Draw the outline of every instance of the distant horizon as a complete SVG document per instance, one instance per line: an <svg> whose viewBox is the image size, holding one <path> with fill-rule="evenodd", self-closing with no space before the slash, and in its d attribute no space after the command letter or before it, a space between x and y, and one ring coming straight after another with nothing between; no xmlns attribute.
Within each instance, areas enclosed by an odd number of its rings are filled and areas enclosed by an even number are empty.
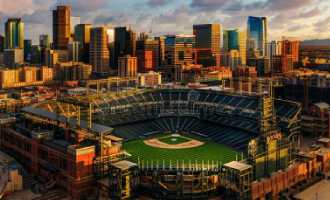
<svg viewBox="0 0 330 200"><path fill-rule="evenodd" d="M248 16L263 16L268 18L268 28L269 40L277 40L283 36L298 38L300 40L330 39L330 14L329 10L330 2L323 0L288 0L284 1L270 0L246 0L242 1L234 0L144 0L137 1L133 0L63 0L59 1L49 0L18 0L12 1L4 0L0 0L0 34L4 35L4 24L7 19L12 17L21 18L25 24L25 39L32 39L33 43L37 43L40 34L48 34L52 36L52 11L58 4L65 5L70 5L72 8L72 16L81 17L81 23L89 23L95 26L106 25L110 24L113 26L130 26L137 32L144 32L149 33L150 29L155 36L170 34L191 34L193 24L204 24L217 23L221 24L223 29L243 29L246 25Z"/></svg>

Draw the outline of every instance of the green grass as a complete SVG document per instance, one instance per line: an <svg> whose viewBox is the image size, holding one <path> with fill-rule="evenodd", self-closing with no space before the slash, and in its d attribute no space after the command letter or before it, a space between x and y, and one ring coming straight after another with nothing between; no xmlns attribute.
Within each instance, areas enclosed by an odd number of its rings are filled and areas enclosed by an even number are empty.
<svg viewBox="0 0 330 200"><path fill-rule="evenodd" d="M181 136L177 137L169 136L165 136L167 137L159 138L159 141L163 142L167 144L174 145L184 143L190 141L191 139L184 137ZM176 140L173 140L174 139Z"/></svg>
<svg viewBox="0 0 330 200"><path fill-rule="evenodd" d="M171 161L172 164L178 162L182 163L183 161L188 164L189 162L201 164L202 162L206 163L210 161L225 163L235 160L236 156L241 154L226 146L208 141L204 141L206 143L203 145L198 147L186 149L164 149L152 147L144 144L143 140L136 140L123 143L123 148L133 156L129 159L137 164L138 160L145 163L148 161L150 164L152 160L154 164L155 163L163 163L163 159L167 167ZM198 139L202 141L204 140Z"/></svg>

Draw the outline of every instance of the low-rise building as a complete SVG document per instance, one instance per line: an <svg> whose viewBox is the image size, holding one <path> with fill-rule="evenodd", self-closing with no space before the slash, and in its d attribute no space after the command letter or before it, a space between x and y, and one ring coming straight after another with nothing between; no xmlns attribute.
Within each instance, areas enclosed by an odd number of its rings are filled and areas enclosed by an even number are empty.
<svg viewBox="0 0 330 200"><path fill-rule="evenodd" d="M67 62L65 63L57 63L54 68L55 78L55 80L66 81L86 80L89 79L92 73L92 66L88 64L86 64L79 62Z"/></svg>
<svg viewBox="0 0 330 200"><path fill-rule="evenodd" d="M16 48L14 49L5 49L4 52L4 61L3 61L5 66L15 66L24 64L24 53L23 49L20 49Z"/></svg>
<svg viewBox="0 0 330 200"><path fill-rule="evenodd" d="M10 88L23 87L37 85L42 85L52 81L53 79L53 69L45 66L41 67L26 66L17 68L13 69L9 68L0 69L0 88L3 89Z"/></svg>
<svg viewBox="0 0 330 200"><path fill-rule="evenodd" d="M311 105L308 109L302 116L302 124L301 122L302 129L302 133L310 137L320 137L320 136L324 137L328 137L330 136L330 132L329 123L330 115L329 117L330 108L329 104L328 104L324 102L318 102L320 103L315 103Z"/></svg>
<svg viewBox="0 0 330 200"><path fill-rule="evenodd" d="M151 71L147 73L142 73L138 74L138 83L140 87L154 87L162 84L162 78L161 74L156 72Z"/></svg>
<svg viewBox="0 0 330 200"><path fill-rule="evenodd" d="M129 55L125 55L127 56L121 57L119 58L118 75L121 77L136 77L137 75L137 57L132 57Z"/></svg>

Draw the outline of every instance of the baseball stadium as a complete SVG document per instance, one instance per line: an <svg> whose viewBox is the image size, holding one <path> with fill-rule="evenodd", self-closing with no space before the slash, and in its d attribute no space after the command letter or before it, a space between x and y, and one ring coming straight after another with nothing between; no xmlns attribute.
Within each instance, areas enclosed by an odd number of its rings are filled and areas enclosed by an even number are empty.
<svg viewBox="0 0 330 200"><path fill-rule="evenodd" d="M217 178L224 166L229 163L236 164L242 161L247 161L255 167L251 170L255 173L247 179L252 180L285 168L289 166L293 160L291 156L298 139L299 129L299 122L298 118L301 108L299 104L292 102L272 99L269 95L247 94L238 94L220 91L199 89L195 90L184 88L182 89L166 89L138 90L132 93L111 96L100 98L91 107L92 112L91 117L95 123L104 125L113 128L111 135L122 139L122 148L125 153L127 161L134 163L138 166L140 181L139 185L148 191L159 191L157 198L171 199L176 198L205 198L209 195L216 193L220 182ZM266 141L270 138L274 138L272 153L265 155L265 151L270 151ZM251 159L251 151L255 151L255 157ZM254 142L259 144L253 148ZM107 167L97 166L97 168L109 168ZM241 193L241 197L248 195Z"/></svg>
<svg viewBox="0 0 330 200"><path fill-rule="evenodd" d="M128 199L143 194L158 199L206 199L216 196L237 199L257 199L262 196L254 191L258 181L271 179L273 175L286 170L298 169L301 164L296 157L299 139L301 104L272 98L270 94L264 92L240 94L229 91L210 89L195 89L183 88L130 89L118 92L110 92L76 97L68 96L58 97L56 101L50 101L24 108L20 121L15 126L17 132L24 130L22 134L17 133L16 140L38 146L40 152L48 152L48 157L37 153L35 160L31 160L19 150L16 151L12 144L6 142L1 145L10 147L12 155L18 155L33 172L47 177L49 171L57 171L55 179L53 172L50 178L66 188L73 198L80 199L98 189L98 195L109 197L113 199ZM33 130L32 136L21 140L21 135L27 135L28 130ZM279 194L280 190L267 192L267 195L275 196ZM49 132L37 130L32 127L41 127ZM52 164L51 168L47 162L47 158ZM55 130L51 135L49 130ZM5 132L2 137L8 137Z"/></svg>

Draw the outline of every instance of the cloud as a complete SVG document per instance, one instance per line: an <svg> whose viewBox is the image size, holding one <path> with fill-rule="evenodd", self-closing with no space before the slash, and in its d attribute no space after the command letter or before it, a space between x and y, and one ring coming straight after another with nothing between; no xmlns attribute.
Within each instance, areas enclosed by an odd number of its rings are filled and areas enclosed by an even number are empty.
<svg viewBox="0 0 330 200"><path fill-rule="evenodd" d="M317 0L263 0L251 1L247 3L243 3L245 2L241 0L192 0L190 6L195 9L207 11L208 10L220 10L218 9L227 10L243 10L254 9L252 10L261 9L271 11L285 11L293 9L298 9L305 6L309 5L316 1Z"/></svg>
<svg viewBox="0 0 330 200"><path fill-rule="evenodd" d="M314 30L317 32L327 32L329 29L330 21L330 17L328 17L324 19L317 22L313 24Z"/></svg>
<svg viewBox="0 0 330 200"><path fill-rule="evenodd" d="M96 11L99 9L101 9L107 7L108 3L112 1L106 0L63 0L59 2L61 3L59 4L66 4L71 5L72 9L73 12L77 14L84 14L84 12L89 12ZM56 3L53 5L57 5L60 3Z"/></svg>
<svg viewBox="0 0 330 200"><path fill-rule="evenodd" d="M327 37L326 25L330 25L329 1L327 0L144 0L140 1L132 0L61 0L61 3L72 5L72 12L74 16L81 16L81 23L92 23L96 25L112 24L114 26L120 26L131 25L136 31L149 31L151 26L155 35L171 33L192 33L192 24L203 23L218 23L222 24L223 29L232 28L245 28L246 24L247 16L267 16L269 20L269 30L270 38L274 38L279 35L295 34L302 37ZM9 17L22 17L26 27L26 37L31 38L38 38L39 34L51 32L51 11L57 5L55 0L0 0L0 33L3 32L3 23ZM325 31L322 35L319 31ZM305 22L308 17L308 23Z"/></svg>
<svg viewBox="0 0 330 200"><path fill-rule="evenodd" d="M298 17L301 18L308 18L317 16L321 15L322 11L317 7L314 8L305 12L302 12L301 15L300 13Z"/></svg>
<svg viewBox="0 0 330 200"><path fill-rule="evenodd" d="M152 7L157 7L166 5L174 1L172 0L148 0L147 4Z"/></svg>
<svg viewBox="0 0 330 200"><path fill-rule="evenodd" d="M212 11L222 9L227 10L225 9L233 10L231 9L239 10L242 8L242 4L241 1L237 0L192 0L191 5L190 3L191 8L193 8L202 11Z"/></svg>
<svg viewBox="0 0 330 200"><path fill-rule="evenodd" d="M265 2L265 7L269 9L269 10L278 11L285 11L293 9L297 10L298 9L302 7L308 6L309 5L316 1L312 0L267 0L266 4Z"/></svg>

